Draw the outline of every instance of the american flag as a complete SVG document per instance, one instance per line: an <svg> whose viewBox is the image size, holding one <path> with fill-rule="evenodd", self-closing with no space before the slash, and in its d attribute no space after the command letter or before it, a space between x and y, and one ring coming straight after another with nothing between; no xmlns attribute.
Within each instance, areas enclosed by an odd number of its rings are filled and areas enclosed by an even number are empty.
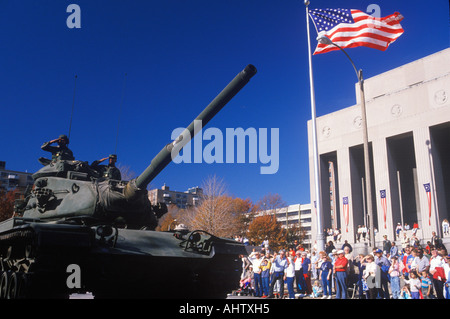
<svg viewBox="0 0 450 319"><path fill-rule="evenodd" d="M386 190L380 190L381 205L383 209L384 217L384 227L386 230L386 221L387 209L386 194Z"/></svg>
<svg viewBox="0 0 450 319"><path fill-rule="evenodd" d="M400 13L396 12L384 18L375 18L361 11L352 9L311 9L309 13L319 35L328 37L332 42L343 48L351 48L361 46L371 47L382 51L386 50L388 46L398 38L404 31L400 23L404 17ZM338 49L337 47L331 44L325 44L319 43L314 54L326 53Z"/></svg>
<svg viewBox="0 0 450 319"><path fill-rule="evenodd" d="M348 197L343 197L343 210L346 226L346 232L348 232L349 216L349 206Z"/></svg>
<svg viewBox="0 0 450 319"><path fill-rule="evenodd" d="M427 196L428 203L429 215L429 225L431 225L431 190L430 183L425 183L424 186Z"/></svg>

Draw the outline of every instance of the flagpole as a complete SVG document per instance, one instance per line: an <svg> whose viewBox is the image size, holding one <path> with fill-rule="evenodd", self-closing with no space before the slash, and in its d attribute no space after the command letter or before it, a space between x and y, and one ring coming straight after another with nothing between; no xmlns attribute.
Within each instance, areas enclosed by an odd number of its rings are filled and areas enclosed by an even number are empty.
<svg viewBox="0 0 450 319"><path fill-rule="evenodd" d="M317 220L316 224L317 228L317 234L316 238L318 251L325 251L325 239L323 231L323 221L321 205L322 204L321 199L322 198L321 194L319 165L318 144L317 138L316 117L316 110L313 75L312 60L311 43L310 38L309 15L309 11L308 7L310 3L310 0L305 0L304 3L306 7L306 20L307 30L308 52L309 66L310 88L311 107L312 119L313 150L314 174L315 196Z"/></svg>
<svg viewBox="0 0 450 319"><path fill-rule="evenodd" d="M373 208L372 200L371 179L371 175L369 153L368 131L364 88L364 84L363 73L361 69L358 71L353 61L344 49L335 43L331 41L328 37L324 36L319 36L318 39L319 42L325 44L330 44L336 47L344 53L347 57L351 63L356 73L358 80L360 91L361 113L362 120L363 140L364 162L365 174L366 188L366 192L367 214L369 218L369 242L374 248L376 244L375 240Z"/></svg>
<svg viewBox="0 0 450 319"><path fill-rule="evenodd" d="M369 241L373 248L376 246L376 242L375 234L372 197L371 176L369 152L368 131L366 108L364 89L364 82L362 69L358 71L358 76L360 91L360 96L361 110L362 120L363 138L364 160L366 183L367 212L369 216ZM342 48L341 50L345 52Z"/></svg>

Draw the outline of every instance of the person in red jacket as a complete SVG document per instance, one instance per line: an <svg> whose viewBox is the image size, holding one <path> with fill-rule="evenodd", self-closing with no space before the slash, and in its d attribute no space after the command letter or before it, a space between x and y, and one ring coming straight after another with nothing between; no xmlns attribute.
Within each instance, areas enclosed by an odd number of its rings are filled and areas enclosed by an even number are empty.
<svg viewBox="0 0 450 319"><path fill-rule="evenodd" d="M344 250L340 250L337 252L338 256L338 257L335 261L334 267L334 271L336 276L336 299L346 299L347 295L347 286L346 282L347 278L347 273L348 261L344 254Z"/></svg>

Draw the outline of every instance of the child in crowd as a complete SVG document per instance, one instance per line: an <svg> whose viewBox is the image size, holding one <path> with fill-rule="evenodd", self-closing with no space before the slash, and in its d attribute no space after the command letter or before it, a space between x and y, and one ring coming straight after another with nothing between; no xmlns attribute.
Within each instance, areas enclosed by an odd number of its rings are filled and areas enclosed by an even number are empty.
<svg viewBox="0 0 450 319"><path fill-rule="evenodd" d="M314 298L321 297L322 295L322 289L320 285L319 280L315 280L312 288L313 292L310 297Z"/></svg>
<svg viewBox="0 0 450 319"><path fill-rule="evenodd" d="M431 279L430 279L427 271L423 271L420 278L421 280L422 285L421 288L423 299L430 299L431 297L432 282Z"/></svg>
<svg viewBox="0 0 450 319"><path fill-rule="evenodd" d="M393 299L398 299L400 294L400 270L397 256L393 256L395 257L392 257L391 262L392 262L388 272L390 277L391 290Z"/></svg>
<svg viewBox="0 0 450 319"><path fill-rule="evenodd" d="M269 295L270 275L271 263L271 256L269 252L267 252L265 258L261 263L260 265L263 294L262 298L267 298Z"/></svg>
<svg viewBox="0 0 450 319"><path fill-rule="evenodd" d="M406 284L402 287L400 295L398 299L412 299L411 296L409 289L409 285L407 284Z"/></svg>
<svg viewBox="0 0 450 319"><path fill-rule="evenodd" d="M411 271L409 274L410 279L408 280L404 279L405 283L409 284L411 299L421 299L420 297L420 293L422 286L421 280L419 279L417 274L415 271Z"/></svg>

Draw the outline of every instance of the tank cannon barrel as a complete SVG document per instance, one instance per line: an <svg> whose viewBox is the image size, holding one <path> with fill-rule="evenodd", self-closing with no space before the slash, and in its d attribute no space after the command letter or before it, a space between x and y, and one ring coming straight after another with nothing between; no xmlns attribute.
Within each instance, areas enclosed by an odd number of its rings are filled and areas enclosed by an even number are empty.
<svg viewBox="0 0 450 319"><path fill-rule="evenodd" d="M191 123L182 134L181 134L172 142L166 145L152 160L150 165L134 180L129 183L138 189L146 188L149 183L176 157L181 150L183 146L187 144L194 136L198 130L198 126L201 122L201 128L203 128L250 80L255 75L257 71L253 65L249 64L239 73L235 77L210 103Z"/></svg>

